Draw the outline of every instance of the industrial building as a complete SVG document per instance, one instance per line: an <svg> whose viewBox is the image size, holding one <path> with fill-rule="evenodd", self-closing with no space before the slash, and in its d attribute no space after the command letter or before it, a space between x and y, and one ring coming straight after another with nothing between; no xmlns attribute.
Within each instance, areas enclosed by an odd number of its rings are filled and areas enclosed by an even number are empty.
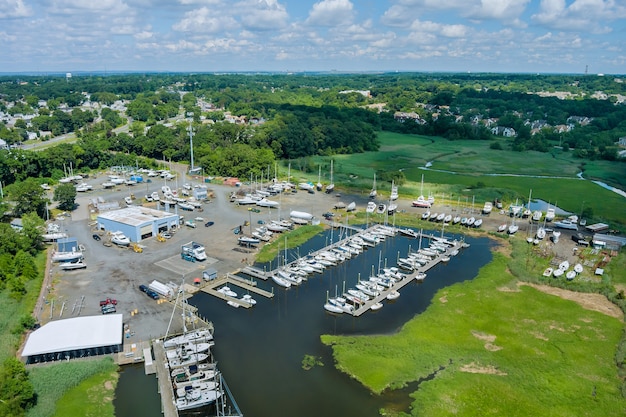
<svg viewBox="0 0 626 417"><path fill-rule="evenodd" d="M155 236L159 233L165 231L178 227L180 219L178 213L172 213L139 206L131 206L123 209L108 211L98 214L96 221L97 221L97 229L112 232L120 231L133 242L138 242L143 239Z"/></svg>
<svg viewBox="0 0 626 417"><path fill-rule="evenodd" d="M123 314L110 314L108 315L79 317L61 320L51 321L30 334L25 344L22 354L27 363L37 363L108 354L120 352L123 347Z"/></svg>

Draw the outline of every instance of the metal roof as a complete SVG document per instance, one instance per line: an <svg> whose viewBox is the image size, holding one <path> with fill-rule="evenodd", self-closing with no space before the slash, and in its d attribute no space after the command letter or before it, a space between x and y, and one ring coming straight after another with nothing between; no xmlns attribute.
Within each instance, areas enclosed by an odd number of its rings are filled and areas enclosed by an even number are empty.
<svg viewBox="0 0 626 417"><path fill-rule="evenodd" d="M61 352L105 346L119 345L123 343L123 314L117 314L79 317L49 322L29 335L21 355L25 357L41 354Z"/></svg>
<svg viewBox="0 0 626 417"><path fill-rule="evenodd" d="M178 221L178 215L174 213L170 213L149 208L137 206L132 206L126 208L104 212L98 215L99 219L109 220L134 226L138 226L153 222L156 219L165 219L173 216Z"/></svg>

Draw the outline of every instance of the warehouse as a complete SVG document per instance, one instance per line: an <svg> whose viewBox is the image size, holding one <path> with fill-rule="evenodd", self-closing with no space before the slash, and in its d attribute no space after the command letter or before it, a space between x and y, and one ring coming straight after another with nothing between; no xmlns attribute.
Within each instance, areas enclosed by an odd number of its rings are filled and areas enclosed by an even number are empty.
<svg viewBox="0 0 626 417"><path fill-rule="evenodd" d="M179 214L137 206L132 206L122 209L109 211L101 213L97 216L97 229L112 232L120 231L133 242L138 242L144 239L155 236L160 232L166 231L179 226Z"/></svg>
<svg viewBox="0 0 626 417"><path fill-rule="evenodd" d="M22 354L27 363L35 363L86 357L121 352L123 345L123 325L122 314L113 314L109 315L78 317L69 319L52 321L31 333L26 342Z"/></svg>

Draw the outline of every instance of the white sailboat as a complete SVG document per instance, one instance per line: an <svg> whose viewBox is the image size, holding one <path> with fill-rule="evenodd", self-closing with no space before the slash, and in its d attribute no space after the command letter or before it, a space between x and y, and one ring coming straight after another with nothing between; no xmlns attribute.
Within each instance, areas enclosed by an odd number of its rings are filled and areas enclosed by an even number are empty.
<svg viewBox="0 0 626 417"><path fill-rule="evenodd" d="M369 195L369 198L374 198L377 196L376 181L376 174L374 173L373 187L372 188Z"/></svg>
<svg viewBox="0 0 626 417"><path fill-rule="evenodd" d="M334 189L335 186L333 180L333 160L331 159L330 178L330 182L326 187L325 192L328 194L332 193Z"/></svg>
<svg viewBox="0 0 626 417"><path fill-rule="evenodd" d="M394 180L392 180L392 183L390 197L390 201L394 201L398 199L398 186L395 185Z"/></svg>
<svg viewBox="0 0 626 417"><path fill-rule="evenodd" d="M321 182L321 165L319 165L318 174L318 181L316 185L317 191L322 191L323 187L322 183Z"/></svg>

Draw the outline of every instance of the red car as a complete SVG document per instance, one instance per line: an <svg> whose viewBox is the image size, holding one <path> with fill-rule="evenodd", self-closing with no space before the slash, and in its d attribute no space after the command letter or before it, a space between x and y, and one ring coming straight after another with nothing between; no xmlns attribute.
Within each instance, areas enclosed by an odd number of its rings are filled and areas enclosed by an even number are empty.
<svg viewBox="0 0 626 417"><path fill-rule="evenodd" d="M115 299L107 298L106 300L100 301L100 306L113 305L117 305L117 300Z"/></svg>

